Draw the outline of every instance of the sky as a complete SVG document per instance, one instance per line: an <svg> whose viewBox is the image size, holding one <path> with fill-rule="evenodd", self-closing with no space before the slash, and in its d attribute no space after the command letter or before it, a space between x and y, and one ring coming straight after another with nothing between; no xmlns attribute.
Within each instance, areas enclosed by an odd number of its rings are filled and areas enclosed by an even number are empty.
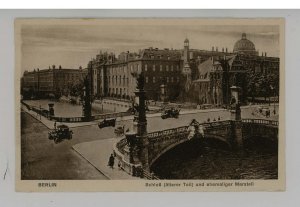
<svg viewBox="0 0 300 207"><path fill-rule="evenodd" d="M21 59L22 71L31 71L36 68L45 69L52 65L60 65L64 68L79 68L79 66L86 67L89 60L97 55L100 50L105 51L119 53L125 51L136 52L140 49L152 47L156 48L165 48L182 49L185 37L189 39L191 49L199 49L210 50L214 46L220 49L228 47L229 52L233 50L234 43L240 39L243 32L247 33L247 38L252 41L259 52L267 52L267 56L279 57L279 27L270 25L197 25L173 24L163 25L131 24L120 24L116 25L110 24L90 24L87 20L86 23L74 24L65 23L55 24L26 24L21 26Z"/></svg>

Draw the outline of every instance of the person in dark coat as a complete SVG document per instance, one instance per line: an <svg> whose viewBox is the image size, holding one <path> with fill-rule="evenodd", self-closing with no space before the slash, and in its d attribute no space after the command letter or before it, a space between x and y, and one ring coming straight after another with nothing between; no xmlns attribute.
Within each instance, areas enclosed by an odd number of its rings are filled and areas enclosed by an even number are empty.
<svg viewBox="0 0 300 207"><path fill-rule="evenodd" d="M108 166L109 165L112 169L114 165L114 159L115 159L112 153L109 158Z"/></svg>

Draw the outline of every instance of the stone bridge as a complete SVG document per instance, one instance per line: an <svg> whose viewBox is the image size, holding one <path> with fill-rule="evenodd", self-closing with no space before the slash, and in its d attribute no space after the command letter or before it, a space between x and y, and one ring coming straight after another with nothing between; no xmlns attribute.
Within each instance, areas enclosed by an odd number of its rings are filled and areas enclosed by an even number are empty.
<svg viewBox="0 0 300 207"><path fill-rule="evenodd" d="M145 104L146 97L144 87L144 77L143 73L137 74L137 84L135 92L136 97L134 121L133 124L133 131L127 132L125 134L125 138L115 144L114 149L115 154L119 161L118 165L125 171L134 176L145 177L149 179L156 179L149 171L152 164L161 156L169 150L180 144L188 141L191 139L203 138L208 139L217 139L223 141L233 148L242 149L244 141L252 137L258 137L278 139L278 122L276 121L253 119L241 119L241 114L240 103L238 98L239 88L234 86L231 87L232 91L232 99L230 104L231 120L206 123L198 123L194 118L188 126L187 126L155 132L147 133L146 105Z"/></svg>
<svg viewBox="0 0 300 207"><path fill-rule="evenodd" d="M230 120L207 123L199 123L195 120L191 121L190 125L166 130L149 133L147 135L147 139L148 141L146 146L147 150L147 154L146 158L150 168L151 166L158 158L171 149L191 139L203 138L204 139L217 139L228 144L232 148L242 148L244 141L253 137L257 137L271 139L278 139L278 121L258 119L243 119L239 120ZM123 138L115 147L115 151L120 160L124 160L125 162L122 162L123 169L131 174L133 174L132 164L130 164L133 159L128 158L126 162L126 148L128 144L126 138ZM128 148L127 155L129 158L131 152ZM138 168L142 166L134 164L134 168ZM140 153L136 153L137 157L141 157Z"/></svg>

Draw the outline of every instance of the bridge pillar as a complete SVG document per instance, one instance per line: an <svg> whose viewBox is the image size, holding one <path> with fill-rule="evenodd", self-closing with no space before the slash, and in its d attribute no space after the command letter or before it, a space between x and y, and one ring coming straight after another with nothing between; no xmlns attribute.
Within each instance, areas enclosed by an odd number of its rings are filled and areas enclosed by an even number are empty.
<svg viewBox="0 0 300 207"><path fill-rule="evenodd" d="M242 121L240 120L233 120L235 121L231 121L232 125L232 133L233 143L232 143L234 147L238 149L242 149L243 147L243 142L242 125Z"/></svg>
<svg viewBox="0 0 300 207"><path fill-rule="evenodd" d="M146 111L146 107L145 100L146 100L144 88L144 76L143 72L139 74L138 73L137 82L137 86L135 92L137 109L135 115L135 119L134 119L136 123L135 125L137 126L136 137L138 141L136 147L138 148L139 154L139 158L143 168L146 170L149 170L148 149L149 141L148 142L147 128Z"/></svg>
<svg viewBox="0 0 300 207"><path fill-rule="evenodd" d="M242 130L241 111L240 107L239 94L240 88L235 86L232 86L231 89L232 95L231 104L231 108L230 110L231 114L232 132L232 136L233 146L234 146L238 149L244 148L243 147L243 137Z"/></svg>

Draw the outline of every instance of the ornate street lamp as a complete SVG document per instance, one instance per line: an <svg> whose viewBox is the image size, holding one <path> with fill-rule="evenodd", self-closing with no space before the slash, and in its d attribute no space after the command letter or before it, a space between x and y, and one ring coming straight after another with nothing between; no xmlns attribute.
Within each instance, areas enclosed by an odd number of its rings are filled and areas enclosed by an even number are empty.
<svg viewBox="0 0 300 207"><path fill-rule="evenodd" d="M134 121L133 125L134 127L133 131L126 132L125 134L127 145L124 150L125 152L125 160L130 163L134 165L141 165L142 169L149 170L148 155L148 145L149 143L147 133L146 107L145 102L145 94L144 85L145 81L143 72L138 71L131 74L136 78L136 86L134 102L134 106L135 112L134 117ZM136 174L132 168L131 173ZM135 171L137 169L134 167Z"/></svg>

